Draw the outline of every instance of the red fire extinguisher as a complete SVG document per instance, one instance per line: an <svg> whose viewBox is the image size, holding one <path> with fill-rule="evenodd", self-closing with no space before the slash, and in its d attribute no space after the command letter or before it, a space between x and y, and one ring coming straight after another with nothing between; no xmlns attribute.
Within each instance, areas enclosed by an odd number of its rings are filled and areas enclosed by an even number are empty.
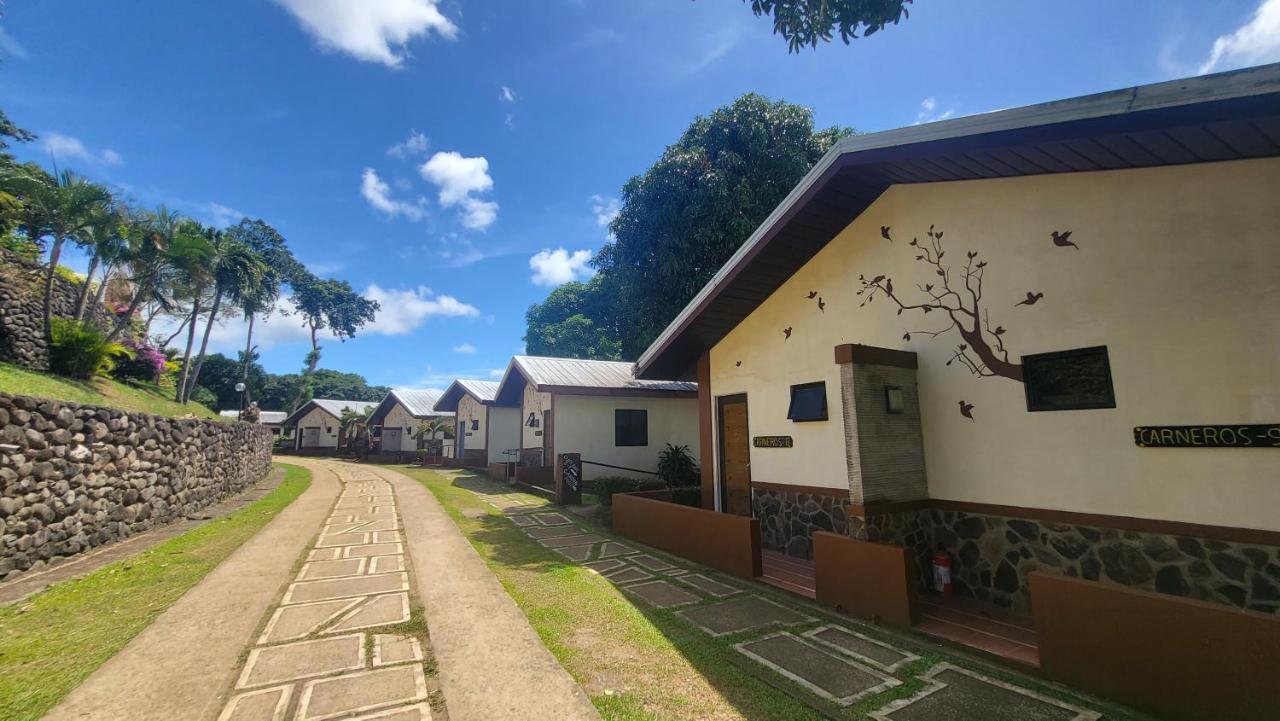
<svg viewBox="0 0 1280 721"><path fill-rule="evenodd" d="M953 595L953 587L951 573L951 558L941 545L932 557L933 583L935 590L947 597Z"/></svg>

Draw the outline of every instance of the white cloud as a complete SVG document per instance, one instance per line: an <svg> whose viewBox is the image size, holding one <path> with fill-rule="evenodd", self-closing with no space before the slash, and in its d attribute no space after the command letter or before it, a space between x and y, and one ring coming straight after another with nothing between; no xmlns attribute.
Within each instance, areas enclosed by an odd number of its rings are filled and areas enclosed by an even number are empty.
<svg viewBox="0 0 1280 721"><path fill-rule="evenodd" d="M595 193L590 199L594 216L599 227L607 228L620 213L621 206L620 202L617 198L601 196Z"/></svg>
<svg viewBox="0 0 1280 721"><path fill-rule="evenodd" d="M508 86L502 85L500 89L499 98L500 101L508 103L514 103L516 100L516 96L513 90Z"/></svg>
<svg viewBox="0 0 1280 721"><path fill-rule="evenodd" d="M477 308L448 295L436 295L428 288L421 286L415 289L384 289L376 284L371 284L364 292L365 297L377 301L380 305L375 321L367 328L367 332L384 335L407 335L431 317L477 317L481 314Z"/></svg>
<svg viewBox="0 0 1280 721"><path fill-rule="evenodd" d="M916 117L915 124L919 124L944 120L951 117L956 113L952 107L939 112L936 98L931 96L926 98L921 102L919 110Z"/></svg>
<svg viewBox="0 0 1280 721"><path fill-rule="evenodd" d="M231 207L214 202L205 203L202 209L204 213L211 221L214 226L220 228L225 228L239 222L239 221L247 216L241 211Z"/></svg>
<svg viewBox="0 0 1280 721"><path fill-rule="evenodd" d="M115 150L106 148L99 152L93 151L77 138L58 132L43 133L43 148L58 160L80 160L99 163L106 165L120 165L123 161L123 157Z"/></svg>
<svg viewBox="0 0 1280 721"><path fill-rule="evenodd" d="M477 352L477 348L471 343L463 343L452 348L453 352L465 354L473 354Z"/></svg>
<svg viewBox="0 0 1280 721"><path fill-rule="evenodd" d="M391 197L391 187L379 177L375 170L371 168L365 168L362 175L361 192L362 197L375 209L390 216L402 215L408 219L414 221L420 220L426 214L421 201L414 203L397 200Z"/></svg>
<svg viewBox="0 0 1280 721"><path fill-rule="evenodd" d="M504 374L505 376L506 367L491 369L488 372L490 378L497 379L501 379Z"/></svg>
<svg viewBox="0 0 1280 721"><path fill-rule="evenodd" d="M465 157L454 151L436 153L419 168L420 176L439 187L438 199L442 207L461 205L461 220L464 226L471 229L484 229L496 220L498 208L497 202L483 201L472 196L492 190L494 183L488 172L488 160L483 157Z"/></svg>
<svg viewBox="0 0 1280 721"><path fill-rule="evenodd" d="M415 130L411 130L409 136L404 140L388 148L386 152L388 156L404 159L415 156L420 156L425 154L429 146L428 138L422 133Z"/></svg>
<svg viewBox="0 0 1280 721"><path fill-rule="evenodd" d="M0 28L0 53L8 57L19 59L27 59L29 54L25 47L9 34L4 28Z"/></svg>
<svg viewBox="0 0 1280 721"><path fill-rule="evenodd" d="M413 38L434 33L447 39L456 39L458 27L439 11L436 0L275 0L290 12L323 48L344 52L362 61L381 63L391 68L400 68L408 55L406 45Z"/></svg>
<svg viewBox="0 0 1280 721"><path fill-rule="evenodd" d="M592 275L593 271L588 265L592 255L591 250L578 250L570 253L564 247L554 250L544 249L529 259L529 266L534 271L531 280L536 285L552 287L561 285L570 281L586 279Z"/></svg>
<svg viewBox="0 0 1280 721"><path fill-rule="evenodd" d="M1199 68L1201 74L1217 71L1262 64L1280 60L1280 0L1262 0L1249 21L1230 34L1219 36L1215 41L1209 56Z"/></svg>
<svg viewBox="0 0 1280 721"><path fill-rule="evenodd" d="M253 342L260 350L296 343L309 345L309 330L303 326L300 318L292 314L289 296L284 294L277 302L270 313L255 320ZM210 352L220 352L232 355L244 349L248 324L240 313L223 311L210 334ZM177 330L181 319L166 316L156 320L152 327L152 335L163 339ZM184 340L186 335L181 335L173 341L175 345ZM203 332L202 324L197 332Z"/></svg>

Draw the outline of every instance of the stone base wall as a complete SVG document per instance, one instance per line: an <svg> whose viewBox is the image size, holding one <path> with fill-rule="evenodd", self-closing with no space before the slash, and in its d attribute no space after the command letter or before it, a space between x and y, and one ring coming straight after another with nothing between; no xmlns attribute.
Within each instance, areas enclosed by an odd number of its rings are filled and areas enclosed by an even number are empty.
<svg viewBox="0 0 1280 721"><path fill-rule="evenodd" d="M43 270L40 265L7 251L0 250L0 360L31 369L44 371L48 369L48 350L43 325ZM72 318L81 287L56 274L53 283L52 305L53 315ZM105 328L109 325L110 315L99 308L90 314L92 321Z"/></svg>
<svg viewBox="0 0 1280 721"><path fill-rule="evenodd" d="M797 558L811 559L813 554L813 532L820 530L860 538L863 531L861 519L847 512L850 501L848 497L757 488L752 488L752 505L754 517L760 520L761 548L783 552Z"/></svg>
<svg viewBox="0 0 1280 721"><path fill-rule="evenodd" d="M464 449L461 461L463 465L470 467L477 467L486 466L488 457L486 449Z"/></svg>
<svg viewBox="0 0 1280 721"><path fill-rule="evenodd" d="M263 478L271 468L272 431L257 424L177 419L0 393L0 579L17 572L37 570L88 550L182 518L242 490Z"/></svg>

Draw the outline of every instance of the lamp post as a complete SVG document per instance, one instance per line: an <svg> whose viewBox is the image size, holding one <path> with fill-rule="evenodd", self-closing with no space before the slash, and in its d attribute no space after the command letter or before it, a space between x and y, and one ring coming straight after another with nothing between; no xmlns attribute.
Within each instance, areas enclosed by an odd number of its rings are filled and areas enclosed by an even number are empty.
<svg viewBox="0 0 1280 721"><path fill-rule="evenodd" d="M239 405L238 420L243 420L243 416L245 405L245 392L247 388L246 383L240 382L235 385L235 390L239 395Z"/></svg>

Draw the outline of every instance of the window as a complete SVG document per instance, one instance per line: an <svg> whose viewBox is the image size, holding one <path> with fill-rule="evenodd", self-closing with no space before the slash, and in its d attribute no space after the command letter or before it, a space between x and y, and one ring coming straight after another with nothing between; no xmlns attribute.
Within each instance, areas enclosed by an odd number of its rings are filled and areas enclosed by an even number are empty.
<svg viewBox="0 0 1280 721"><path fill-rule="evenodd" d="M470 423L470 427L472 431L477 431L479 427L479 419L473 419Z"/></svg>
<svg viewBox="0 0 1280 721"><path fill-rule="evenodd" d="M787 418L794 421L820 421L828 419L825 386L825 382L817 382L791 386L791 395Z"/></svg>
<svg viewBox="0 0 1280 721"><path fill-rule="evenodd" d="M648 446L647 425L647 410L615 409L615 446Z"/></svg>
<svg viewBox="0 0 1280 721"><path fill-rule="evenodd" d="M1028 411L1045 411L1114 408L1115 400L1106 346L1024 356L1022 360L1024 381Z"/></svg>

